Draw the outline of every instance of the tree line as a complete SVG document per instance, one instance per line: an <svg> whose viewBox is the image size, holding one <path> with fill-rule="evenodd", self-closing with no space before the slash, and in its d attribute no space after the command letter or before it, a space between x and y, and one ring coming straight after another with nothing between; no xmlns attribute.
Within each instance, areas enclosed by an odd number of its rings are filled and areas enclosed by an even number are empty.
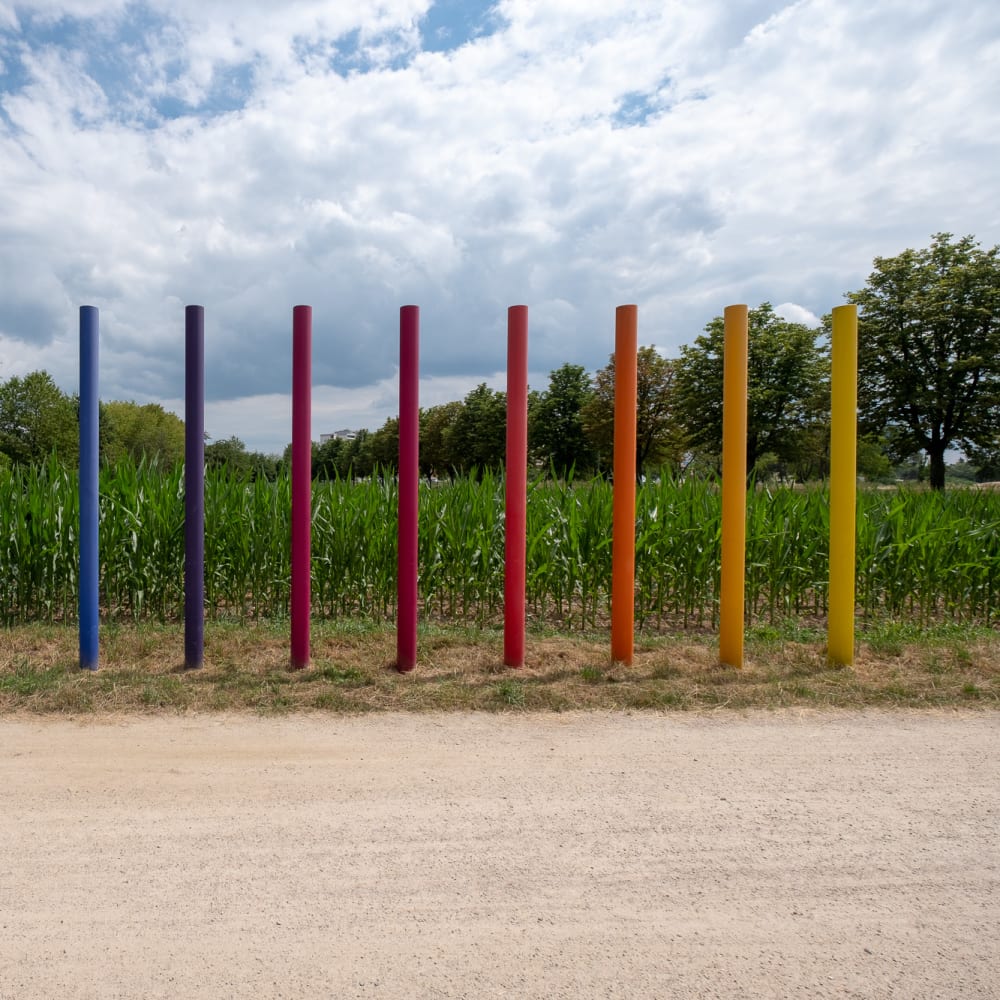
<svg viewBox="0 0 1000 1000"><path fill-rule="evenodd" d="M880 481L904 474L927 479L932 488L944 488L947 453L960 449L969 460L963 466L980 479L1000 479L1000 247L983 250L973 237L939 233L926 248L877 259L865 287L846 298L859 306L859 474ZM747 467L751 475L806 481L828 474L830 390L829 315L818 329L784 319L765 301L750 311ZM672 359L645 345L638 353L637 475L663 469L711 474L719 470L721 452L723 320L719 315ZM529 450L533 465L558 477L609 474L613 464L614 357L594 374L569 362L551 372L546 388L529 392ZM430 479L467 475L504 466L507 397L482 383L460 400L429 408L420 413L421 472ZM76 400L60 391L46 372L0 382L0 462L39 462L54 452L67 461L77 458ZM101 449L104 460L155 458L168 464L184 459L184 422L158 405L111 401L101 405ZM313 446L313 474L318 479L394 472L398 458L398 418L390 418L378 429ZM237 437L206 444L206 462L271 478L290 458L249 452Z"/></svg>

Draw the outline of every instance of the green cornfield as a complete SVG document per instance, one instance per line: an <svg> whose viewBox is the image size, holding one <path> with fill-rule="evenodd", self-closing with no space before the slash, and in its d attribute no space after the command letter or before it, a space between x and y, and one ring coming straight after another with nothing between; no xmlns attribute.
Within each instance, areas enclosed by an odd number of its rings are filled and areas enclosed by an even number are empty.
<svg viewBox="0 0 1000 1000"><path fill-rule="evenodd" d="M901 488L887 491L861 490L858 501L857 606L863 621L902 619L920 624L947 622L994 625L1000 596L1000 494L961 488L942 494ZM108 621L178 620L183 614L184 470L124 463L102 470L100 484L101 607ZM639 487L636 514L636 623L640 629L670 631L711 628L718 611L720 499L717 483L666 479ZM53 462L41 467L0 469L0 623L76 621L78 495L75 473ZM611 574L612 487L604 481L562 484L539 478L529 486L527 592L529 620L582 631L606 625ZM205 588L207 616L246 620L288 615L290 480L241 479L210 469L206 476ZM465 623L493 624L503 617L503 478L488 476L420 487L420 588L424 618ZM395 601L396 491L391 480L313 484L312 612L318 616L391 620ZM748 623L815 622L825 615L829 516L825 489L757 488L748 493L746 596Z"/></svg>

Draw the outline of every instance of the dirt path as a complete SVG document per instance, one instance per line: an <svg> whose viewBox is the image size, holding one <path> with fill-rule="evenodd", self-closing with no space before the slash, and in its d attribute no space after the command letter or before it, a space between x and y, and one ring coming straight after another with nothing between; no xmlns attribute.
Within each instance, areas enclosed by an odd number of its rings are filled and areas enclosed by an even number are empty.
<svg viewBox="0 0 1000 1000"><path fill-rule="evenodd" d="M157 718L86 724L28 719L0 722L0 998L403 997L800 997L1000 997L1000 716L895 714L721 717L587 715L556 716L210 717Z"/></svg>

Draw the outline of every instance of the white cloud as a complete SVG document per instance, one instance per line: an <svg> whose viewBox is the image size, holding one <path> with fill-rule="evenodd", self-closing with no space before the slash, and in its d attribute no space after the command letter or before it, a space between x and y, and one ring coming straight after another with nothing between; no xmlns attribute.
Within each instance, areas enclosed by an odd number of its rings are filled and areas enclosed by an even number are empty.
<svg viewBox="0 0 1000 1000"><path fill-rule="evenodd" d="M788 321L805 325L814 328L819 327L823 321L810 310L795 303L786 302L775 306L773 311L780 317Z"/></svg>
<svg viewBox="0 0 1000 1000"><path fill-rule="evenodd" d="M982 0L951 7L926 2L802 0L797 3L501 1L496 31L445 53L420 52L419 24L429 0L392 0L354 5L256 0L235 7L222 0L161 0L144 8L114 2L50 0L0 9L0 55L9 75L0 93L0 271L8 279L0 309L0 362L48 368L71 389L76 306L87 301L102 308L102 390L107 397L175 400L182 388L183 304L206 305L207 387L221 438L237 432L253 448L288 439L273 432L288 404L291 306L314 305L314 358L319 430L390 414L399 305L417 301L423 310L422 362L429 392L454 390L454 399L503 368L505 309L516 301L530 306L532 367L543 373L568 360L595 369L608 360L617 303L638 302L640 340L672 353L731 302L781 302L782 315L811 322L864 283L874 257L926 244L934 231L974 232L987 246L1000 241L994 178L1000 143L1000 7ZM97 64L60 19L65 13L100 35L109 62ZM30 27L41 16L50 26L42 36Z"/></svg>

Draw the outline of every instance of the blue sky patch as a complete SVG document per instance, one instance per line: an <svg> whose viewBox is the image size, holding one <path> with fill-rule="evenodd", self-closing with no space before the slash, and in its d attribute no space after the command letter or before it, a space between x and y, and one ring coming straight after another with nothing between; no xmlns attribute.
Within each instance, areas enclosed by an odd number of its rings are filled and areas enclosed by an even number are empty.
<svg viewBox="0 0 1000 1000"><path fill-rule="evenodd" d="M485 0L436 0L420 23L422 46L425 51L444 52L456 49L474 39L491 35L500 27L501 21L494 9L494 4Z"/></svg>
<svg viewBox="0 0 1000 1000"><path fill-rule="evenodd" d="M642 92L629 92L622 97L612 116L613 125L617 128L625 128L645 125L649 118L659 113L664 109L659 97L659 89L655 91L646 93Z"/></svg>
<svg viewBox="0 0 1000 1000"><path fill-rule="evenodd" d="M0 93L17 93L31 82L19 52L23 45L38 53L50 47L72 54L77 65L104 92L112 117L146 127L155 127L159 122L194 112L208 116L221 115L243 107L254 86L254 62L216 67L210 87L201 101L193 106L171 91L182 78L186 68L182 57L158 65L157 55L162 56L164 49L176 48L175 26L169 18L142 5L132 4L119 15L90 18L63 16L57 19L45 18L28 12L20 13L20 32L0 31ZM151 100L150 91L161 91Z"/></svg>

